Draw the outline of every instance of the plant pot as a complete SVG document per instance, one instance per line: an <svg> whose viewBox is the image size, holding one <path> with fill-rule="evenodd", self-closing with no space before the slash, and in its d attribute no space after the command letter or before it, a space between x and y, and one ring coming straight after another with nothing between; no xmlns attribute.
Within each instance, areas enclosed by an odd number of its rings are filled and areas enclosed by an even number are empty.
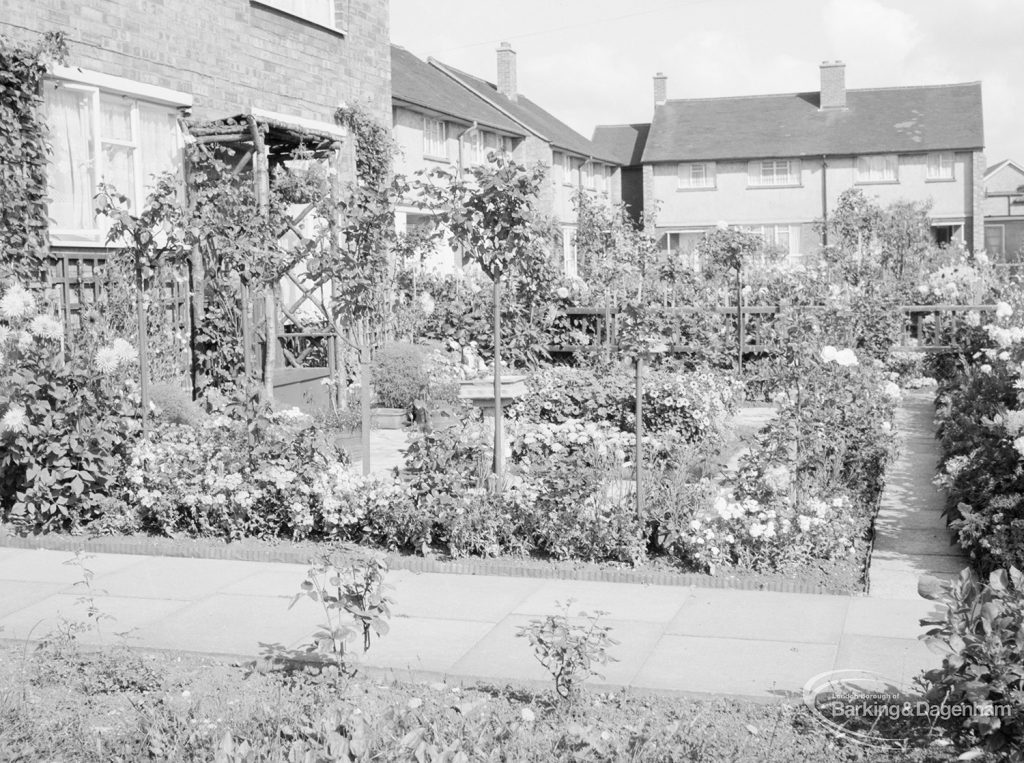
<svg viewBox="0 0 1024 763"><path fill-rule="evenodd" d="M393 430L404 428L408 420L407 409L397 408L373 408L371 411L371 422L373 427L378 429Z"/></svg>

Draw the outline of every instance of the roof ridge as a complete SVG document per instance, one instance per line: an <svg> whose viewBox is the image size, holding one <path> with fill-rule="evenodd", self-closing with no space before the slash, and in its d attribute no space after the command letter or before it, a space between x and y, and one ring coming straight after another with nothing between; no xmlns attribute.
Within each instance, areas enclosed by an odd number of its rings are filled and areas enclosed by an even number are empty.
<svg viewBox="0 0 1024 763"><path fill-rule="evenodd" d="M595 125L595 130L599 128L606 127L633 127L650 126L651 122L644 122L634 123L613 123L601 124Z"/></svg>
<svg viewBox="0 0 1024 763"><path fill-rule="evenodd" d="M763 98L778 98L797 97L807 95L817 95L821 92L817 90L806 90L780 93L752 94L724 96L709 96L686 98L675 98L667 99L664 103L704 101L716 101ZM975 85L983 85L981 80L925 85L906 85L864 88L847 88L846 93L873 92L903 90L917 90L960 87Z"/></svg>

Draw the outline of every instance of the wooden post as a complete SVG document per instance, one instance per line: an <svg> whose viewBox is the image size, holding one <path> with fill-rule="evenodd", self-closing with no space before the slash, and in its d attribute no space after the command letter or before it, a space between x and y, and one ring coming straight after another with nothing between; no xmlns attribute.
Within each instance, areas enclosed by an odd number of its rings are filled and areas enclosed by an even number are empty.
<svg viewBox="0 0 1024 763"><path fill-rule="evenodd" d="M371 388L369 347L363 346L359 348L360 366L360 389L362 470L364 475L369 475L371 467L370 458L370 435L371 421L370 404Z"/></svg>
<svg viewBox="0 0 1024 763"><path fill-rule="evenodd" d="M270 193L269 162L267 154L267 148L258 124L253 116L247 117L254 150L253 157L253 179L255 187L255 197L258 210L263 219L268 221L270 214ZM276 321L277 311L275 283L265 284L265 292L263 296L265 312L264 323L265 347L263 368L264 392L264 400L272 403L274 392L274 365L276 361Z"/></svg>
<svg viewBox="0 0 1024 763"><path fill-rule="evenodd" d="M743 350L745 341L744 330L741 269L737 264L736 289L737 311L737 374L741 379L743 375Z"/></svg>
<svg viewBox="0 0 1024 763"><path fill-rule="evenodd" d="M141 424L144 439L149 433L149 412L150 405L149 384L148 349L148 323L145 305L143 269L142 259L136 258L136 303L138 334L138 342L140 377L140 394Z"/></svg>
<svg viewBox="0 0 1024 763"><path fill-rule="evenodd" d="M643 435L643 407L642 403L643 387L642 377L644 355L642 351L638 351L636 362L636 388L635 411L636 420L635 429L635 493L637 518L639 522L644 523L644 500L642 482L643 447L642 441Z"/></svg>
<svg viewBox="0 0 1024 763"><path fill-rule="evenodd" d="M498 272L493 280L494 314L494 335L493 339L494 349L494 367L493 382L494 404L494 460L495 490L500 492L503 467L503 443L502 439L503 419L503 410L501 394L501 276Z"/></svg>

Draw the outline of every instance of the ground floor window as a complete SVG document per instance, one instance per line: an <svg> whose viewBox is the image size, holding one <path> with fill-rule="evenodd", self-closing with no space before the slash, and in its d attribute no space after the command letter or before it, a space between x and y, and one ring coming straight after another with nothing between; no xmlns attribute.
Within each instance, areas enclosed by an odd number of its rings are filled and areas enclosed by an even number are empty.
<svg viewBox="0 0 1024 763"><path fill-rule="evenodd" d="M563 254L563 271L566 276L575 278L578 274L578 255L576 243L576 229L573 227L565 227L562 232Z"/></svg>
<svg viewBox="0 0 1024 763"><path fill-rule="evenodd" d="M940 246L948 246L954 243L963 243L963 228L962 224L934 224L931 227L933 241Z"/></svg>
<svg viewBox="0 0 1024 763"><path fill-rule="evenodd" d="M1005 257L1006 250L1005 243L1005 226L1000 224L986 224L985 229L985 251L991 257L1001 258Z"/></svg>

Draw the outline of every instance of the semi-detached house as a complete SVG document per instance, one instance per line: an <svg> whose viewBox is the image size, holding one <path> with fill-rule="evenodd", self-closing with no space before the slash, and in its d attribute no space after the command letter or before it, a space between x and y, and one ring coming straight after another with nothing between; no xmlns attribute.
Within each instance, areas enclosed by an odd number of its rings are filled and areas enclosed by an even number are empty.
<svg viewBox="0 0 1024 763"><path fill-rule="evenodd" d="M516 52L505 42L497 50L497 76L495 84L432 59L423 61L402 48L392 47L392 87L394 135L400 151L395 170L408 174L424 167L444 165L463 167L485 160L488 149L497 148L508 151L515 160L526 165L542 164L548 171L539 202L540 212L554 219L562 230L562 258L565 274L576 274L574 194L582 190L611 203L619 202L619 165L586 138L517 90ZM454 254L442 251L440 260L433 263L441 270L459 266ZM412 206L402 210L411 225L417 218Z"/></svg>
<svg viewBox="0 0 1024 763"><path fill-rule="evenodd" d="M939 244L960 241L976 252L984 247L984 169L981 83L846 90L844 64L824 62L820 68L820 91L760 96L668 100L666 78L660 74L654 78L655 108L651 125L612 125L596 128L595 142L624 162L623 198L641 209L667 251L689 252L707 229L721 222L750 229L797 261L818 251L822 243L819 221L826 219L843 191L858 187L883 205L899 200L930 201L933 236Z"/></svg>

